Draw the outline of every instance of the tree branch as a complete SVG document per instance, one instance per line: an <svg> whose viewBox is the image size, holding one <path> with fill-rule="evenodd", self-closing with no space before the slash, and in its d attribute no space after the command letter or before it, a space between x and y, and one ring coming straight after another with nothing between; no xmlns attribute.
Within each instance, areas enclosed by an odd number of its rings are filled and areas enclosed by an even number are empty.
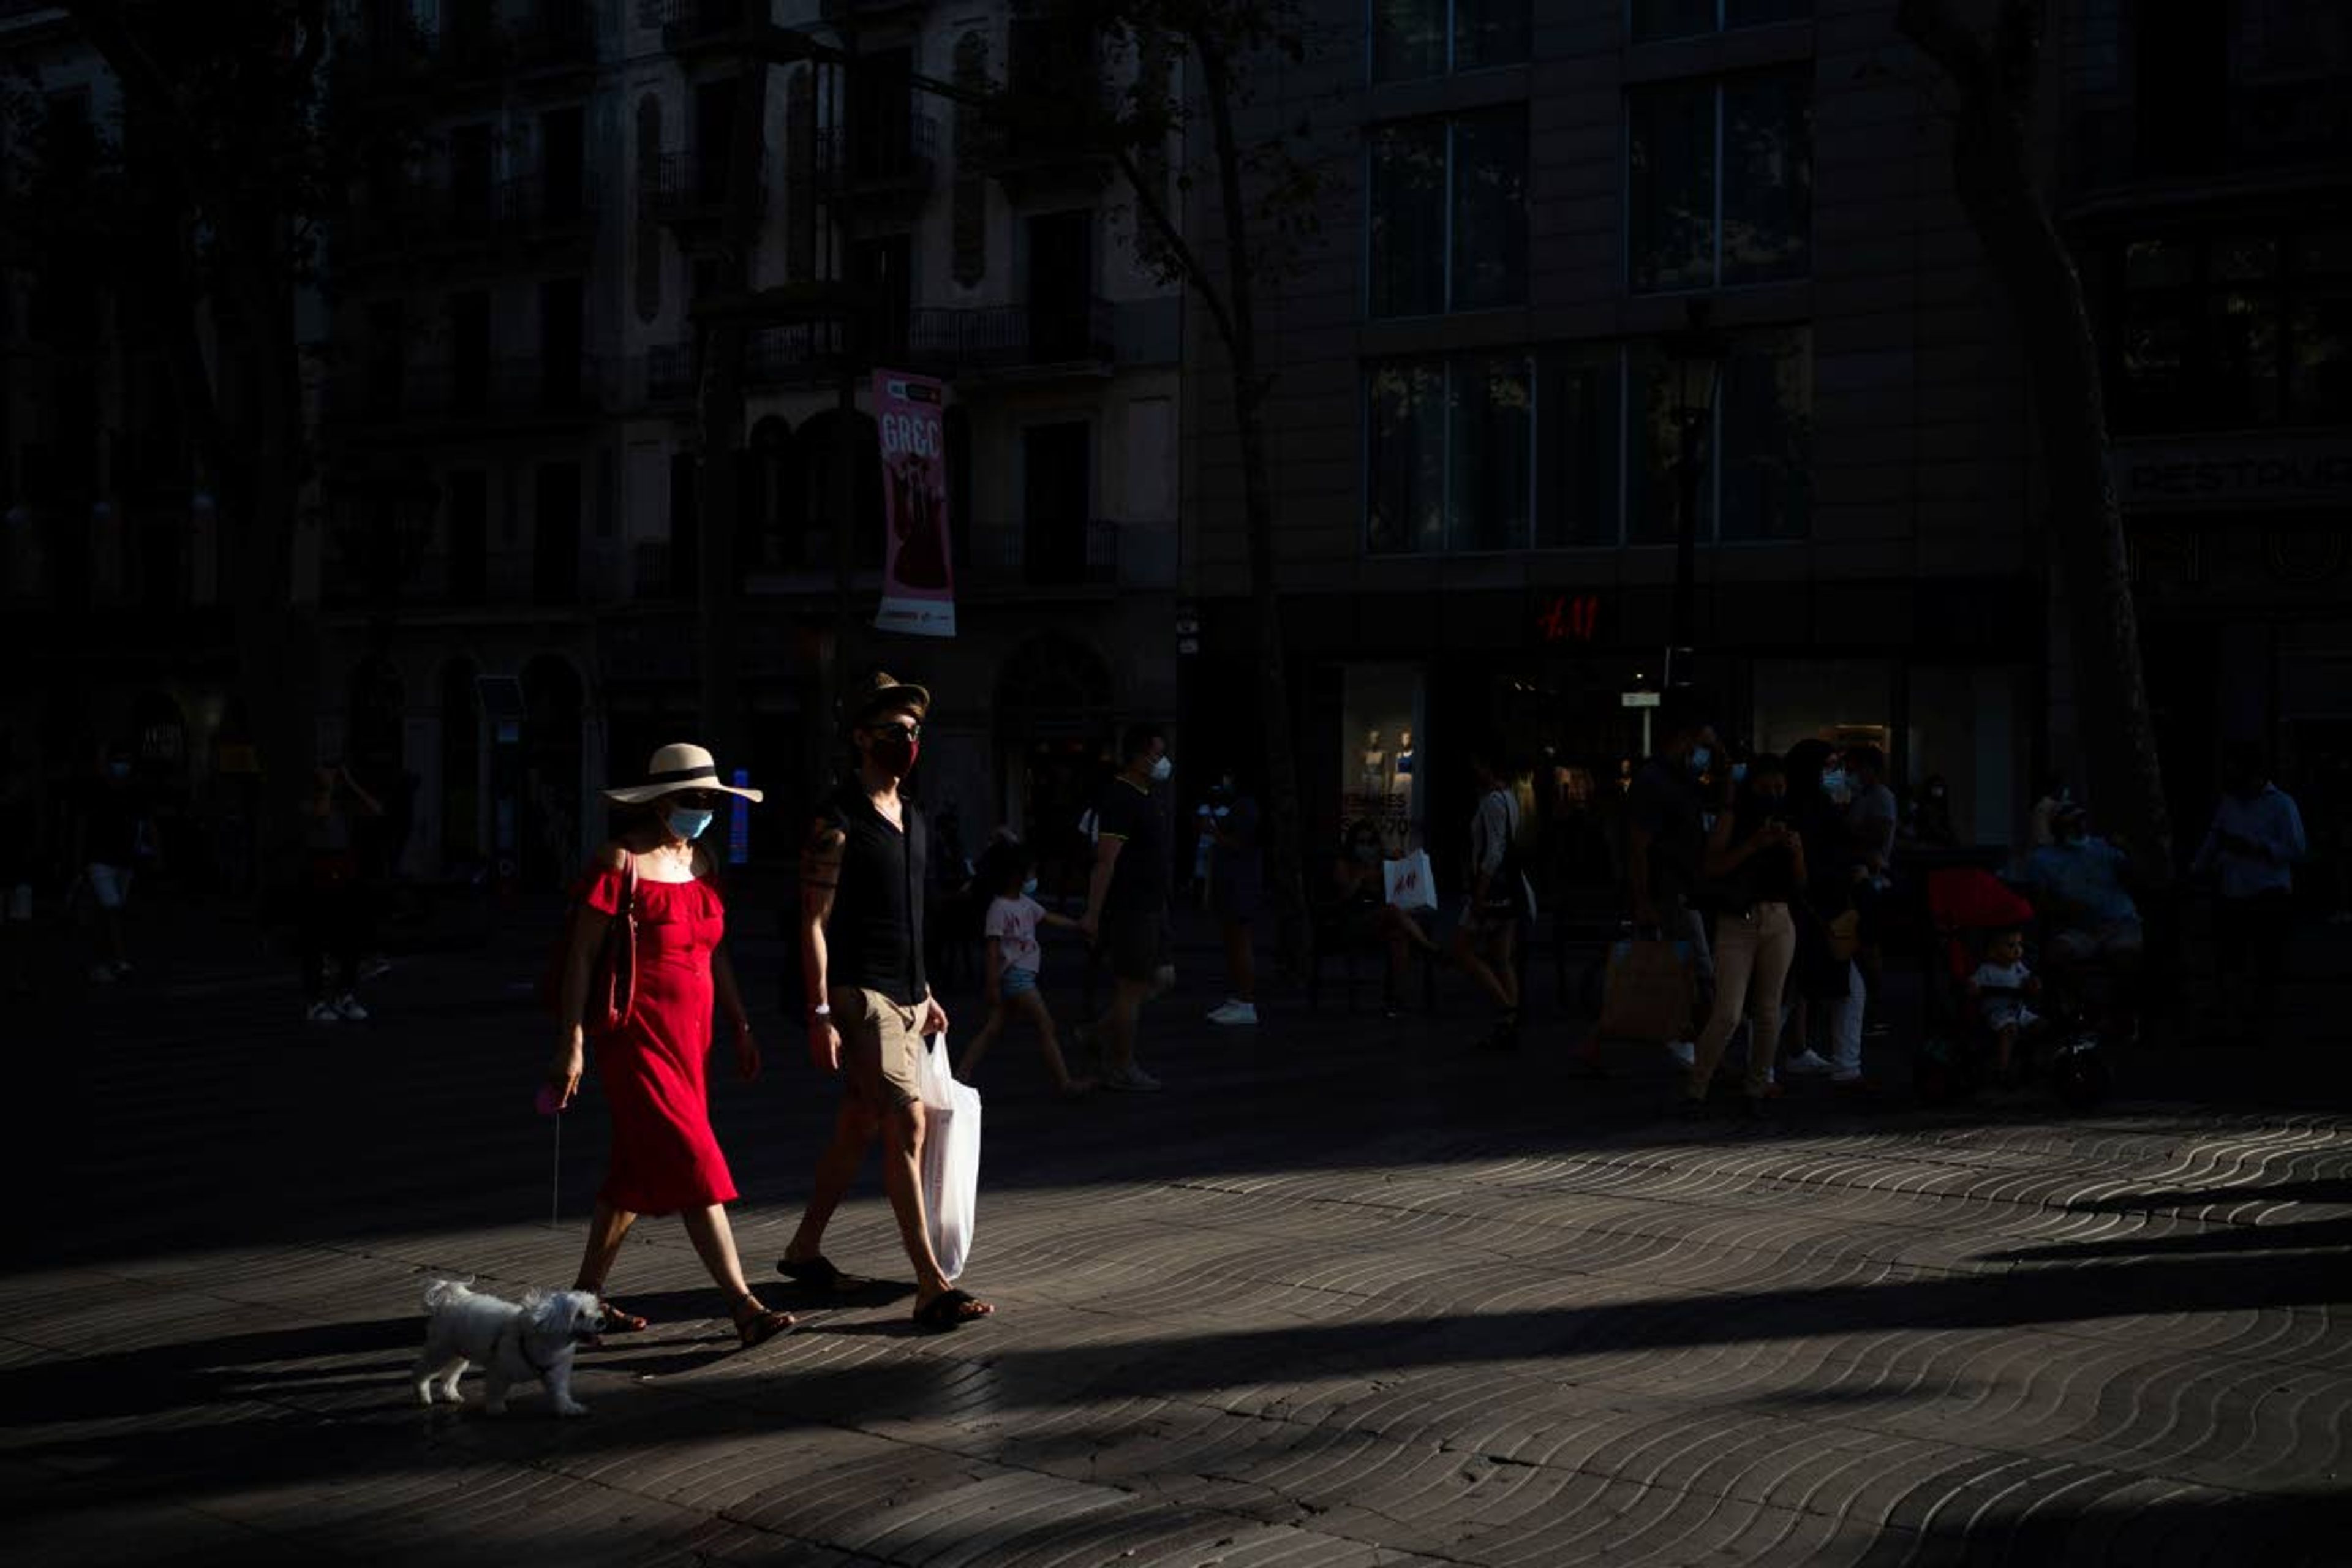
<svg viewBox="0 0 2352 1568"><path fill-rule="evenodd" d="M139 102L142 112L151 113L193 194L208 194L213 188L210 174L198 161L199 138L193 133L170 79L139 39L117 0L64 0L64 9L75 20L121 85L126 99Z"/></svg>
<svg viewBox="0 0 2352 1568"><path fill-rule="evenodd" d="M1933 60L1964 91L1979 90L1992 67L1981 41L1955 16L1947 0L1900 0L1895 17L1895 30Z"/></svg>
<svg viewBox="0 0 2352 1568"><path fill-rule="evenodd" d="M1186 241L1177 223L1129 149L1121 146L1113 148L1113 154L1122 174L1136 195L1138 205L1176 260L1177 268L1210 312L1221 338L1231 350L1237 342L1236 327L1223 299L1217 292L1205 266Z"/></svg>

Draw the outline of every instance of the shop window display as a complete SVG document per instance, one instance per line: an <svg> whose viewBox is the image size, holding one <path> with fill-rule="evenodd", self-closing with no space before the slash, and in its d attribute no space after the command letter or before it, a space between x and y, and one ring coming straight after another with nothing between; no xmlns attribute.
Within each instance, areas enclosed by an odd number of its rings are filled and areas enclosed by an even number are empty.
<svg viewBox="0 0 2352 1568"><path fill-rule="evenodd" d="M1342 758L1339 819L1343 824L1365 818L1378 822L1392 847L1408 843L1417 829L1417 737L1422 729L1425 697L1421 671L1409 667L1352 667L1345 672L1342 736L1349 753Z"/></svg>

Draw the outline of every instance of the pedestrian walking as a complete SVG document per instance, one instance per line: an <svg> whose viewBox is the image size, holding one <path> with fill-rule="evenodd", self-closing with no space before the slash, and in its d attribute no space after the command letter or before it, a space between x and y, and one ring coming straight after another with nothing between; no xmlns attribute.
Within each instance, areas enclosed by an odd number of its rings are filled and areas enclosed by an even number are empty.
<svg viewBox="0 0 2352 1568"><path fill-rule="evenodd" d="M1209 1015L1208 1022L1223 1026L1255 1026L1259 1021L1255 1000L1255 930L1262 901L1263 872L1258 802L1240 787L1236 775L1229 769L1210 795L1211 904L1223 937L1228 994L1225 1004Z"/></svg>
<svg viewBox="0 0 2352 1568"><path fill-rule="evenodd" d="M928 689L877 672L860 691L847 716L857 770L828 797L818 813L803 858L800 931L811 1058L822 1072L841 1075L845 1090L832 1141L818 1161L807 1208L777 1270L818 1291L853 1289L864 1283L835 1268L822 1252L824 1232L872 1143L882 1141L884 1186L916 1280L915 1321L926 1330L950 1330L993 1312L993 1307L950 1285L929 1239L920 1173L928 1115L919 1095L919 1054L950 1022L929 985L922 937L929 842L924 814L901 790L917 763L930 699Z"/></svg>
<svg viewBox="0 0 2352 1568"><path fill-rule="evenodd" d="M151 835L143 793L135 781L132 759L129 750L116 746L104 753L98 775L82 793L75 862L94 910L91 980L103 984L129 977L134 972L128 952L127 922L135 874Z"/></svg>
<svg viewBox="0 0 2352 1568"><path fill-rule="evenodd" d="M1034 900L1038 888L1035 854L1022 844L1006 842L984 852L978 876L992 895L985 915L988 1018L958 1063L955 1076L966 1082L976 1082L977 1068L995 1041L1014 1019L1028 1023L1037 1033L1040 1049L1058 1092L1069 1098L1083 1096L1097 1086L1091 1078L1073 1077L1064 1060L1053 1016L1041 987L1043 948L1038 932L1051 929L1079 931L1079 922L1046 910Z"/></svg>
<svg viewBox="0 0 2352 1568"><path fill-rule="evenodd" d="M1882 749L1864 743L1847 750L1843 755L1843 777L1851 797L1844 809L1845 857L1851 868L1859 945L1856 955L1864 984L1865 1034L1883 1035L1885 1027L1877 1015L1882 1006L1885 928L1892 908L1892 864L1900 816L1897 799L1885 779L1887 761Z"/></svg>
<svg viewBox="0 0 2352 1568"><path fill-rule="evenodd" d="M2224 794L2191 867L2192 875L2213 879L2220 905L2216 921L2218 976L2226 993L2233 993L2247 1043L2261 1044L2267 1038L2293 924L2294 868L2307 857L2309 846L2298 804L2273 782L2268 763L2257 746L2233 747L2225 763Z"/></svg>
<svg viewBox="0 0 2352 1568"><path fill-rule="evenodd" d="M1796 956L1797 932L1791 911L1807 879L1802 837L1789 819L1787 778L1780 759L1767 755L1751 760L1735 800L1719 815L1710 834L1706 864L1714 914L1715 992L1710 1014L1698 1039L1685 1089L1685 1108L1702 1110L1731 1037L1745 1018L1752 1029L1743 1086L1749 1114L1760 1113L1770 1090L1780 1034L1783 987Z"/></svg>
<svg viewBox="0 0 2352 1568"><path fill-rule="evenodd" d="M304 852L297 909L298 945L308 1022L320 1025L366 1021L370 1014L356 996L362 960L372 942L373 896L361 859L362 833L358 821L379 818L383 807L339 762L315 769L310 793L302 806Z"/></svg>
<svg viewBox="0 0 2352 1568"><path fill-rule="evenodd" d="M43 800L37 775L28 763L16 753L12 743L0 743L0 980L13 995L31 991L36 906L43 823Z"/></svg>
<svg viewBox="0 0 2352 1568"><path fill-rule="evenodd" d="M740 1345L751 1348L796 1326L790 1314L765 1308L745 1280L724 1205L739 1195L709 1121L706 1062L712 1046L714 1005L733 1032L738 1073L746 1083L757 1079L762 1060L724 943L726 910L715 879L717 860L701 838L730 796L760 803L761 791L725 784L710 752L698 745L677 742L653 753L643 783L605 791L607 800L633 810L587 868L568 943L558 1005L559 1040L549 1075L559 1110L572 1102L583 1076L591 977L613 920L634 922L632 1000L625 1022L595 1035L597 1074L613 1121L610 1164L596 1204L574 1289L598 1295L610 1332L641 1331L648 1321L601 1299L625 1237L639 1215L677 1213L705 1268L725 1294Z"/></svg>
<svg viewBox="0 0 2352 1568"><path fill-rule="evenodd" d="M1698 903L1704 879L1706 803L1700 782L1712 765L1719 744L1711 721L1685 702L1662 710L1660 749L1634 775L1625 800L1626 865L1633 921L1637 930L1654 931L1664 940L1688 943L1695 963L1699 1016L1706 1016L1713 994L1715 975L1709 932ZM1696 1061L1695 1042L1670 1042L1669 1050L1685 1068Z"/></svg>
<svg viewBox="0 0 2352 1568"><path fill-rule="evenodd" d="M1482 1048L1514 1049L1519 1044L1520 1002L1517 952L1522 924L1530 904L1519 847L1523 817L1508 773L1499 763L1500 744L1490 741L1472 751L1467 761L1479 802L1471 825L1467 898L1454 939L1453 960L1496 1005L1494 1026L1477 1043Z"/></svg>
<svg viewBox="0 0 2352 1568"><path fill-rule="evenodd" d="M1091 1031L1103 1046L1102 1086L1118 1091L1157 1091L1162 1082L1141 1067L1135 1051L1142 1005L1157 986L1167 950L1171 841L1162 802L1153 786L1167 784L1174 772L1163 732L1156 725L1138 724L1129 728L1121 742L1120 767L1100 799L1096 861L1082 927L1108 958L1114 984L1110 1009Z"/></svg>
<svg viewBox="0 0 2352 1568"><path fill-rule="evenodd" d="M1798 937L1792 977L1793 1000L1784 998L1783 1037L1798 1047L1780 1069L1790 1077L1825 1076L1843 1087L1861 1086L1864 984L1857 962L1859 916L1853 906L1853 883L1844 852L1847 842L1843 796L1849 794L1836 751L1822 741L1808 740L1792 746L1783 761L1790 824L1798 829L1808 871L1800 902L1791 910ZM1824 1058L1810 1043L1815 1035L1823 1036L1830 1053Z"/></svg>

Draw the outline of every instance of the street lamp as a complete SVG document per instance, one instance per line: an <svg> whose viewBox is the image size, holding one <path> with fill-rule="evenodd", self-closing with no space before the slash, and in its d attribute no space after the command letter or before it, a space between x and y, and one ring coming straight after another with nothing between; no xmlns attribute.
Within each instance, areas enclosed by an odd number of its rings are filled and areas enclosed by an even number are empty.
<svg viewBox="0 0 2352 1568"><path fill-rule="evenodd" d="M1720 380L1723 353L1722 337L1709 326L1710 304L1702 299L1686 301L1685 327L1664 335L1660 344L1675 374L1675 407L1679 443L1677 464L1678 507L1675 585L1670 643L1666 659L1666 689L1685 695L1695 686L1696 556L1702 461L1712 460L1712 442L1702 442L1708 434Z"/></svg>

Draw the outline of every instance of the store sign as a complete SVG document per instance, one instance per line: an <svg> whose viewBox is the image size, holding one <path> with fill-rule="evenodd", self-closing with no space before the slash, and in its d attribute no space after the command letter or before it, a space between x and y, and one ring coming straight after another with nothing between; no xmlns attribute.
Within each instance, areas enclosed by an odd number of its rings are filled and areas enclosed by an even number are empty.
<svg viewBox="0 0 2352 1568"><path fill-rule="evenodd" d="M740 795L731 797L729 836L728 863L733 866L746 865L749 859L749 802ZM749 770L738 768L732 772L731 782L736 788L741 789L750 787Z"/></svg>
<svg viewBox="0 0 2352 1568"><path fill-rule="evenodd" d="M2111 471L2119 503L2126 509L2332 503L2352 500L2352 445L2339 436L2225 438L2183 442L2129 442L2117 445L2111 456Z"/></svg>
<svg viewBox="0 0 2352 1568"><path fill-rule="evenodd" d="M1532 626L1538 641L1546 644L1591 644L1598 639L1601 602L1598 595L1538 592Z"/></svg>
<svg viewBox="0 0 2352 1568"><path fill-rule="evenodd" d="M1621 693L1621 706L1626 710L1647 709L1656 709L1662 707L1662 694L1655 690L1628 690Z"/></svg>

